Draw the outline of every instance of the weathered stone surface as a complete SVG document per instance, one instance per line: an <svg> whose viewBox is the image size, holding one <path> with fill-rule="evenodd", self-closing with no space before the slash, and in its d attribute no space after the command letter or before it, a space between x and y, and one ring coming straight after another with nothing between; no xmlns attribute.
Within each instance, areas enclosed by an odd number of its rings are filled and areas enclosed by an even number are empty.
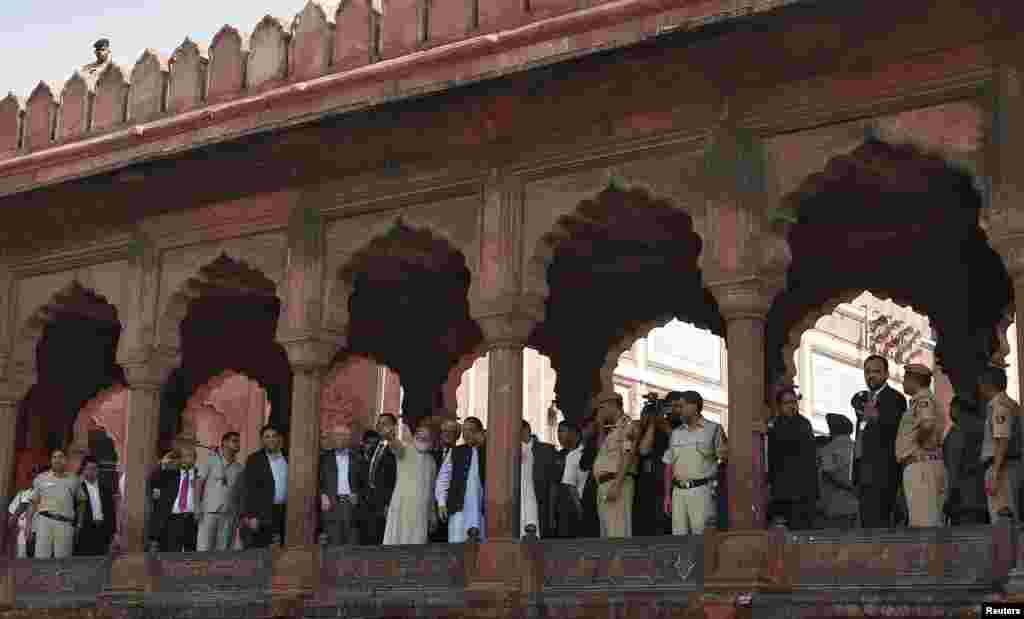
<svg viewBox="0 0 1024 619"><path fill-rule="evenodd" d="M56 95L57 89L52 85L45 82L40 82L33 91L28 100L26 106L24 136L24 145L26 150L37 150L49 146L52 141L57 120L58 104Z"/></svg>
<svg viewBox="0 0 1024 619"><path fill-rule="evenodd" d="M0 160L15 156L20 144L24 107L22 102L11 92L0 103Z"/></svg>
<svg viewBox="0 0 1024 619"><path fill-rule="evenodd" d="M96 605L96 600L101 591L110 584L111 566L109 557L76 557L71 559L56 561L39 561L28 559L11 560L10 567L13 573L17 607L25 608L48 608L91 607Z"/></svg>
<svg viewBox="0 0 1024 619"><path fill-rule="evenodd" d="M131 121L137 123L145 122L157 118L165 112L168 80L168 63L156 50L146 49L135 64L131 74L131 84L128 115Z"/></svg>
<svg viewBox="0 0 1024 619"><path fill-rule="evenodd" d="M381 32L381 57L386 58L393 58L412 52L422 42L423 22L422 0L383 0L383 10Z"/></svg>
<svg viewBox="0 0 1024 619"><path fill-rule="evenodd" d="M224 25L214 37L210 46L208 72L209 76L207 97L210 102L215 102L230 98L240 93L245 85L245 69L248 52L248 42L237 29L229 25Z"/></svg>
<svg viewBox="0 0 1024 619"><path fill-rule="evenodd" d="M294 80L308 80L326 74L334 53L335 19L339 2L328 0L307 0L305 7L296 17L292 25L292 33L289 76Z"/></svg>
<svg viewBox="0 0 1024 619"><path fill-rule="evenodd" d="M477 0L437 0L429 3L427 43L431 45L441 44L462 38L475 29L477 25L478 14L475 8Z"/></svg>
<svg viewBox="0 0 1024 619"><path fill-rule="evenodd" d="M372 43L373 35L373 20L370 0L353 0L339 5L336 15L336 24L333 67L335 71L344 71L360 67L368 64L374 51Z"/></svg>
<svg viewBox="0 0 1024 619"><path fill-rule="evenodd" d="M76 71L66 83L63 89L61 97L61 105L58 140L74 139L88 131L90 119L89 117L92 89L81 73Z"/></svg>
<svg viewBox="0 0 1024 619"><path fill-rule="evenodd" d="M247 88L261 90L279 83L287 77L290 30L288 24L283 20L267 15L256 26L249 40L249 52L246 71Z"/></svg>
<svg viewBox="0 0 1024 619"><path fill-rule="evenodd" d="M579 2L576 0L530 0L529 4L531 15L535 18L542 18L568 12L579 8Z"/></svg>
<svg viewBox="0 0 1024 619"><path fill-rule="evenodd" d="M125 72L117 63L110 62L103 70L97 81L92 124L92 131L99 132L114 128L124 123L126 119L127 105L127 99L130 88L130 84Z"/></svg>
<svg viewBox="0 0 1024 619"><path fill-rule="evenodd" d="M517 25L527 18L522 2L509 2L505 0L478 0L479 23L481 31L490 31L509 28Z"/></svg>
<svg viewBox="0 0 1024 619"><path fill-rule="evenodd" d="M207 52L190 39L186 38L173 54L170 63L167 111L172 114L181 113L197 107L203 103L206 93L206 87L208 60Z"/></svg>

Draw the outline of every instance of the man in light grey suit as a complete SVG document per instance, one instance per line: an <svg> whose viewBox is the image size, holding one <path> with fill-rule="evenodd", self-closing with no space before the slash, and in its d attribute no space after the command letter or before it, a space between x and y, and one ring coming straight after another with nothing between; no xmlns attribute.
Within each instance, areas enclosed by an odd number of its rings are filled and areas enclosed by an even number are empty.
<svg viewBox="0 0 1024 619"><path fill-rule="evenodd" d="M240 489L244 466L236 459L240 448L240 435L236 432L228 432L222 438L220 450L211 454L199 470L200 502L197 551L201 552L213 550L222 551L231 549L236 530L240 504Z"/></svg>

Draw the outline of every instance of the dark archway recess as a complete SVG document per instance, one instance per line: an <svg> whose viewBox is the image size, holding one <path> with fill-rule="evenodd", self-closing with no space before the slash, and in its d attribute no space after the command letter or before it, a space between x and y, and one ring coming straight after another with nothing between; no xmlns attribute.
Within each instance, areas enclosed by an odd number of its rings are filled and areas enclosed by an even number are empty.
<svg viewBox="0 0 1024 619"><path fill-rule="evenodd" d="M271 406L270 422L286 433L289 429L292 380L291 368L285 349L275 340L277 323L280 313L280 301L274 296L252 293L245 294L226 290L210 290L191 302L186 316L180 325L181 365L171 374L161 393L160 437L161 447L169 447L181 429L181 416L191 395L209 380L226 370L233 370L249 377L266 389Z"/></svg>
<svg viewBox="0 0 1024 619"><path fill-rule="evenodd" d="M798 209L798 222L788 231L792 257L786 290L775 299L768 317L766 350L769 385L784 374L783 349L794 325L829 300L850 290L870 290L927 315L937 335L936 358L958 395L975 399L975 380L997 347L995 327L1012 299L1012 287L1004 265L978 224L983 202L970 177L938 156L926 155L909 146L895 146L873 139L846 156L834 158L822 173L812 176L793 199Z"/></svg>
<svg viewBox="0 0 1024 619"><path fill-rule="evenodd" d="M559 219L560 236L547 275L550 292L545 318L532 335L530 345L549 357L557 374L556 391L559 407L567 419L577 421L584 416L589 400L600 388L600 370L610 349L624 337L655 320L674 317L722 335L725 327L714 297L705 289L697 263L703 242L695 232L689 214L666 201L654 199L642 189L622 190L610 187L591 200L583 201L571 215Z"/></svg>
<svg viewBox="0 0 1024 619"><path fill-rule="evenodd" d="M26 471L34 464L48 462L48 451L65 447L72 442L74 424L80 409L102 390L126 382L123 370L116 364L116 352L121 329L113 307L109 305L109 316L83 315L71 309L57 311L45 327L36 347L37 380L20 404L16 424L16 447L20 459L29 458L32 462L18 462L19 473Z"/></svg>
<svg viewBox="0 0 1024 619"><path fill-rule="evenodd" d="M348 347L338 355L353 354L362 355L390 368L399 374L405 394L402 405L402 417L407 426L414 429L421 419L443 413L443 387L450 371L462 357L476 349L483 337L480 327L469 315L468 292L471 277L464 255L446 241L436 237L426 230L415 229L397 221L389 233L376 239L356 255L341 274L342 278L354 284L349 302L350 318Z"/></svg>

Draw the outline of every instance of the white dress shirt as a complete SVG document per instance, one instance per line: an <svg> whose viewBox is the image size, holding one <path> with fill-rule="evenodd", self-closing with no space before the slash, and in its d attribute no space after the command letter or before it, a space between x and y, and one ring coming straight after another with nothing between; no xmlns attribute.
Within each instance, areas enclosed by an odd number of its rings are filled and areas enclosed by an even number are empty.
<svg viewBox="0 0 1024 619"><path fill-rule="evenodd" d="M84 483L88 494L94 522L100 522L104 520L104 513L103 513L98 482L90 482L84 479Z"/></svg>
<svg viewBox="0 0 1024 619"><path fill-rule="evenodd" d="M178 482L178 486L173 503L172 514L194 513L194 492L195 468L185 471L181 471ZM183 511L179 506L180 496L180 490L182 477L187 478L186 487L187 496L186 507Z"/></svg>
<svg viewBox="0 0 1024 619"><path fill-rule="evenodd" d="M349 483L350 469L350 451L347 449L337 449L335 452L338 476L337 481L337 496L348 496L353 494Z"/></svg>
<svg viewBox="0 0 1024 619"><path fill-rule="evenodd" d="M583 445L578 446L566 455L565 467L561 483L571 486L576 489L578 497L582 497L588 474L580 469L580 464L583 453Z"/></svg>
<svg viewBox="0 0 1024 619"><path fill-rule="evenodd" d="M283 455L279 453L275 455L268 453L270 465L274 479L275 486L274 491L274 504L278 505L286 503L288 486L288 465Z"/></svg>

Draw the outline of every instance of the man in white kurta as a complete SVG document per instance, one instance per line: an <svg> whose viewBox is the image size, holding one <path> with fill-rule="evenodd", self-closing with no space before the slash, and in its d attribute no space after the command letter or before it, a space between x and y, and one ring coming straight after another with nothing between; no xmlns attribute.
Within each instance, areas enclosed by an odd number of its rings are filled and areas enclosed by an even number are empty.
<svg viewBox="0 0 1024 619"><path fill-rule="evenodd" d="M470 417L465 420L463 429L465 444L453 448L448 451L438 476L435 493L439 512L443 520L448 519L448 542L453 543L462 543L468 540L468 532L474 528L478 530L480 542L484 540L484 483L485 467L483 459L483 441L484 431L481 423L476 417ZM450 503L453 510L461 506L459 511L449 514L448 510ZM463 497L457 496L463 488ZM454 490L456 496L450 496Z"/></svg>
<svg viewBox="0 0 1024 619"><path fill-rule="evenodd" d="M405 445L397 439L396 433L393 429L390 436L385 437L396 457L397 467L397 481L388 510L383 545L425 544L428 540L429 531L436 517L434 507L434 490L437 471L436 461L430 451L434 441L434 430L422 424L416 431L413 446Z"/></svg>

